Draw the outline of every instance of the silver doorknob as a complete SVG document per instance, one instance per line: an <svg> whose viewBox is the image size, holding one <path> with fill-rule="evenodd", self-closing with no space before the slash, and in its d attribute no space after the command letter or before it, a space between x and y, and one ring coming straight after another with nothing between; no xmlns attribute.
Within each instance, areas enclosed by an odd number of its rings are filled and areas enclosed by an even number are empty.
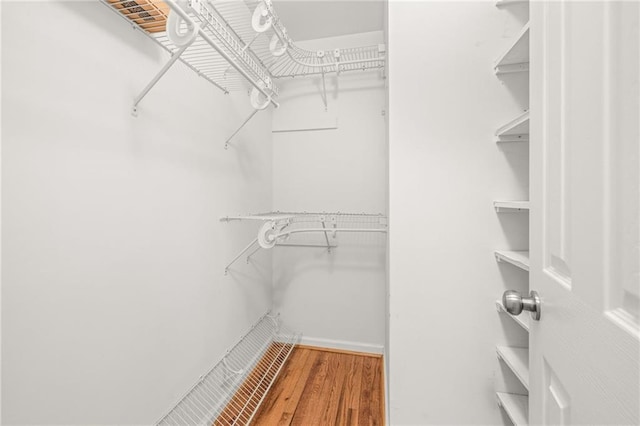
<svg viewBox="0 0 640 426"><path fill-rule="evenodd" d="M532 319L539 320L541 313L541 302L538 293L534 291L530 292L529 297L523 297L516 291L512 290L508 290L504 292L502 299L502 303L508 313L515 316L520 314L524 310L529 311Z"/></svg>

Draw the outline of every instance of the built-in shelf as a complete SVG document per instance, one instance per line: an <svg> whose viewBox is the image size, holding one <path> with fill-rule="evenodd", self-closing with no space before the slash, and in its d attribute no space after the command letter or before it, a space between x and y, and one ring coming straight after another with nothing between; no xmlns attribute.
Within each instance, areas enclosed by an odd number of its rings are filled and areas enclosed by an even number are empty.
<svg viewBox="0 0 640 426"><path fill-rule="evenodd" d="M496 2L496 7L508 6L511 5L516 4L520 4L529 3L529 0L499 0L497 1Z"/></svg>
<svg viewBox="0 0 640 426"><path fill-rule="evenodd" d="M503 261L511 264L526 271L529 271L529 251L512 251L496 250L495 253L496 259L498 262Z"/></svg>
<svg viewBox="0 0 640 426"><path fill-rule="evenodd" d="M511 142L529 142L529 128L530 116L529 111L525 111L525 112L498 129L496 132L496 142L500 143Z"/></svg>
<svg viewBox="0 0 640 426"><path fill-rule="evenodd" d="M498 403L503 409L515 426L528 426L528 396L507 393L497 392Z"/></svg>
<svg viewBox="0 0 640 426"><path fill-rule="evenodd" d="M496 300L496 307L499 312L505 314L526 331L529 332L529 317L525 312L520 315L514 316L508 313L500 300Z"/></svg>
<svg viewBox="0 0 640 426"><path fill-rule="evenodd" d="M530 205L530 201L494 201L494 207L497 213L501 213L506 212L504 213L515 212L522 212L529 211Z"/></svg>
<svg viewBox="0 0 640 426"><path fill-rule="evenodd" d="M496 74L500 74L527 71L529 70L529 23L527 23L515 38L511 45L509 47L498 59L495 63L494 67Z"/></svg>
<svg viewBox="0 0 640 426"><path fill-rule="evenodd" d="M523 348L504 346L497 346L497 353L498 355L520 381L527 390L529 389L529 352L528 348Z"/></svg>

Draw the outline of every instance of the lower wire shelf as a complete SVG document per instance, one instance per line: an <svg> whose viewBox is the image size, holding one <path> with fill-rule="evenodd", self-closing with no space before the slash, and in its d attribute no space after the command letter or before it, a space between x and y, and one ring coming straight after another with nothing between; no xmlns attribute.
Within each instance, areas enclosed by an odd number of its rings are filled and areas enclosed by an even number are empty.
<svg viewBox="0 0 640 426"><path fill-rule="evenodd" d="M248 425L251 421L295 346L300 341L300 336L285 327L277 316L267 313L254 325L226 355L205 374L200 377L198 381L156 424L164 426L173 425L204 425L209 426Z"/></svg>

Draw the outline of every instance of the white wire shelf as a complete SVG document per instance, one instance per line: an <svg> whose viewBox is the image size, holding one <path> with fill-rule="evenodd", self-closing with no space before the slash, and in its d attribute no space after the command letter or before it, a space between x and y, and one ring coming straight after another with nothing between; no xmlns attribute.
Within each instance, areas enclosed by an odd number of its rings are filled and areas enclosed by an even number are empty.
<svg viewBox="0 0 640 426"><path fill-rule="evenodd" d="M503 409L511 421L516 426L528 426L528 396L522 395L499 392L497 392L498 405Z"/></svg>
<svg viewBox="0 0 640 426"><path fill-rule="evenodd" d="M306 221L307 222L316 222L320 221L322 217L331 217L340 218L344 220L350 219L354 221L359 220L379 221L381 224L386 225L386 216L382 214L358 213L336 212L287 212L276 211L272 212L254 213L226 216L219 219L224 222L247 220L258 220L267 221L272 220L276 221L285 220L290 220L298 222Z"/></svg>
<svg viewBox="0 0 640 426"><path fill-rule="evenodd" d="M292 49L291 55L272 61L270 65L274 78L289 78L337 73L352 71L364 71L374 69L383 69L385 65L386 48L384 44L338 49L331 51L321 51L321 53L296 48Z"/></svg>
<svg viewBox="0 0 640 426"><path fill-rule="evenodd" d="M530 115L528 110L498 129L496 132L496 142L529 142L529 131Z"/></svg>
<svg viewBox="0 0 640 426"><path fill-rule="evenodd" d="M167 10L162 20L158 16L150 29L150 24L144 25L137 22L138 19L144 19L144 13L138 9L143 7L137 5L143 3L143 0L101 0L102 3L107 5L109 9L113 11L128 22L135 29L139 29L153 41L165 50L171 55L178 50L169 44L163 44L160 40L153 35L159 33L164 33L166 29L166 18L169 13L169 8L164 3L157 1L152 2L159 7L164 4L163 10ZM229 90L207 75L199 71L198 68L181 57L178 57L178 60L221 91L228 93ZM122 13L123 5L126 12ZM142 13L142 16L136 14Z"/></svg>
<svg viewBox="0 0 640 426"><path fill-rule="evenodd" d="M527 23L515 38L509 47L496 61L494 67L496 74L499 74L529 71L529 23Z"/></svg>
<svg viewBox="0 0 640 426"><path fill-rule="evenodd" d="M300 341L300 335L293 332L282 325L278 317L267 313L229 350L225 356L206 373L200 377L196 383L156 424L160 426L179 425L249 425L252 419L295 346Z"/></svg>
<svg viewBox="0 0 640 426"><path fill-rule="evenodd" d="M497 346L496 350L498 356L510 369L527 390L529 390L529 348L521 348L505 346Z"/></svg>
<svg viewBox="0 0 640 426"><path fill-rule="evenodd" d="M530 201L519 201L499 200L495 200L494 203L494 207L497 213L525 212L528 212L530 209Z"/></svg>
<svg viewBox="0 0 640 426"><path fill-rule="evenodd" d="M226 266L224 272L226 276L233 265L246 254L246 262L249 263L251 256L261 249L270 249L276 247L305 247L326 249L329 254L338 246L338 234L375 235L383 235L387 233L387 217L381 214L326 212L319 213L311 212L274 212L229 216L219 219L223 222L242 221L263 221L262 226L258 229L257 236L234 257ZM370 236L366 243L380 242L380 240Z"/></svg>
<svg viewBox="0 0 640 426"><path fill-rule="evenodd" d="M502 300L496 300L496 307L499 313L506 315L514 321L518 325L526 331L529 332L529 316L524 314L515 316L509 314L506 310L501 301Z"/></svg>
<svg viewBox="0 0 640 426"><path fill-rule="evenodd" d="M257 44L255 50L262 59L274 78L288 78L337 73L375 69L384 69L386 58L386 46L382 44L340 49L312 51L300 48L288 35L286 28L278 16L275 9L270 1L258 0L245 0L245 4L253 11L264 5L268 15L272 22L271 26L265 32L266 37ZM286 50L278 56L273 54L272 44L276 39L278 45L286 46ZM228 6L234 2L228 2Z"/></svg>
<svg viewBox="0 0 640 426"><path fill-rule="evenodd" d="M512 251L496 250L495 253L496 260L499 262L506 262L526 271L529 271L529 251Z"/></svg>
<svg viewBox="0 0 640 426"><path fill-rule="evenodd" d="M311 51L299 48L288 35L270 0L190 0L179 5L173 0L100 0L136 28L141 29L162 47L197 73L225 92L245 90L254 87L267 96L277 97L279 90L273 79L297 77L361 70L384 69L386 60L386 46L378 45L329 50ZM181 28L182 33L187 33L191 23L199 27L198 36L184 49L171 41L169 34L170 26L170 13L185 16ZM255 16L262 10L261 21L270 22L257 30Z"/></svg>
<svg viewBox="0 0 640 426"><path fill-rule="evenodd" d="M239 221L247 220L266 221L274 220L277 221L291 219L296 216L292 214L286 214L275 212L271 213L260 213L243 215L227 216L220 218L220 221L224 222Z"/></svg>

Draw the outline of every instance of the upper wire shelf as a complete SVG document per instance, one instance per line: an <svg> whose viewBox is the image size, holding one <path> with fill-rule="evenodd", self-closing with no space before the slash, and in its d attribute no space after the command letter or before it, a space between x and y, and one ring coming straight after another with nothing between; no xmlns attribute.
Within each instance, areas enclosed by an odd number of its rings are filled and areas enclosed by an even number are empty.
<svg viewBox="0 0 640 426"><path fill-rule="evenodd" d="M384 69L386 59L386 48L383 44L353 48L313 51L302 49L294 43L276 12L270 0L189 0L185 1L167 0L100 0L133 26L142 30L172 55L172 59L136 100L136 106L159 79L175 61L180 60L201 76L226 93L232 91L252 89L252 105L257 109L263 109L270 103L277 107L275 100L280 92L274 80L282 78L339 73L358 70Z"/></svg>
<svg viewBox="0 0 640 426"><path fill-rule="evenodd" d="M246 90L252 82L269 90L271 94L277 96L279 91L272 78L266 66L250 47L250 42L245 41L241 35L250 36L237 24L232 26L211 2L200 0L190 0L186 8L195 23L222 48L224 52L238 64L252 79L248 79L236 70L204 37L197 37L182 55L183 60L190 64L201 74L216 82L227 91ZM172 30L170 25L165 32L155 32L151 36L172 52L178 48L171 36ZM246 16L250 13L242 1L234 1L236 7L233 16ZM186 32L187 24L183 22L181 29Z"/></svg>
<svg viewBox="0 0 640 426"><path fill-rule="evenodd" d="M273 211L275 212L253 213L242 215L236 215L221 217L220 221L226 222L238 220L265 220L269 221L290 220L298 222L305 221L319 221L323 217L339 217L343 219L359 220L369 220L374 219L386 224L386 217L382 214L361 213L329 212L289 212Z"/></svg>
<svg viewBox="0 0 640 426"><path fill-rule="evenodd" d="M274 79L287 78L362 70L385 68L386 48L384 44L340 49L312 51L301 48L291 39L284 24L279 18L271 0L220 0L215 2L215 8L240 38L260 59Z"/></svg>

